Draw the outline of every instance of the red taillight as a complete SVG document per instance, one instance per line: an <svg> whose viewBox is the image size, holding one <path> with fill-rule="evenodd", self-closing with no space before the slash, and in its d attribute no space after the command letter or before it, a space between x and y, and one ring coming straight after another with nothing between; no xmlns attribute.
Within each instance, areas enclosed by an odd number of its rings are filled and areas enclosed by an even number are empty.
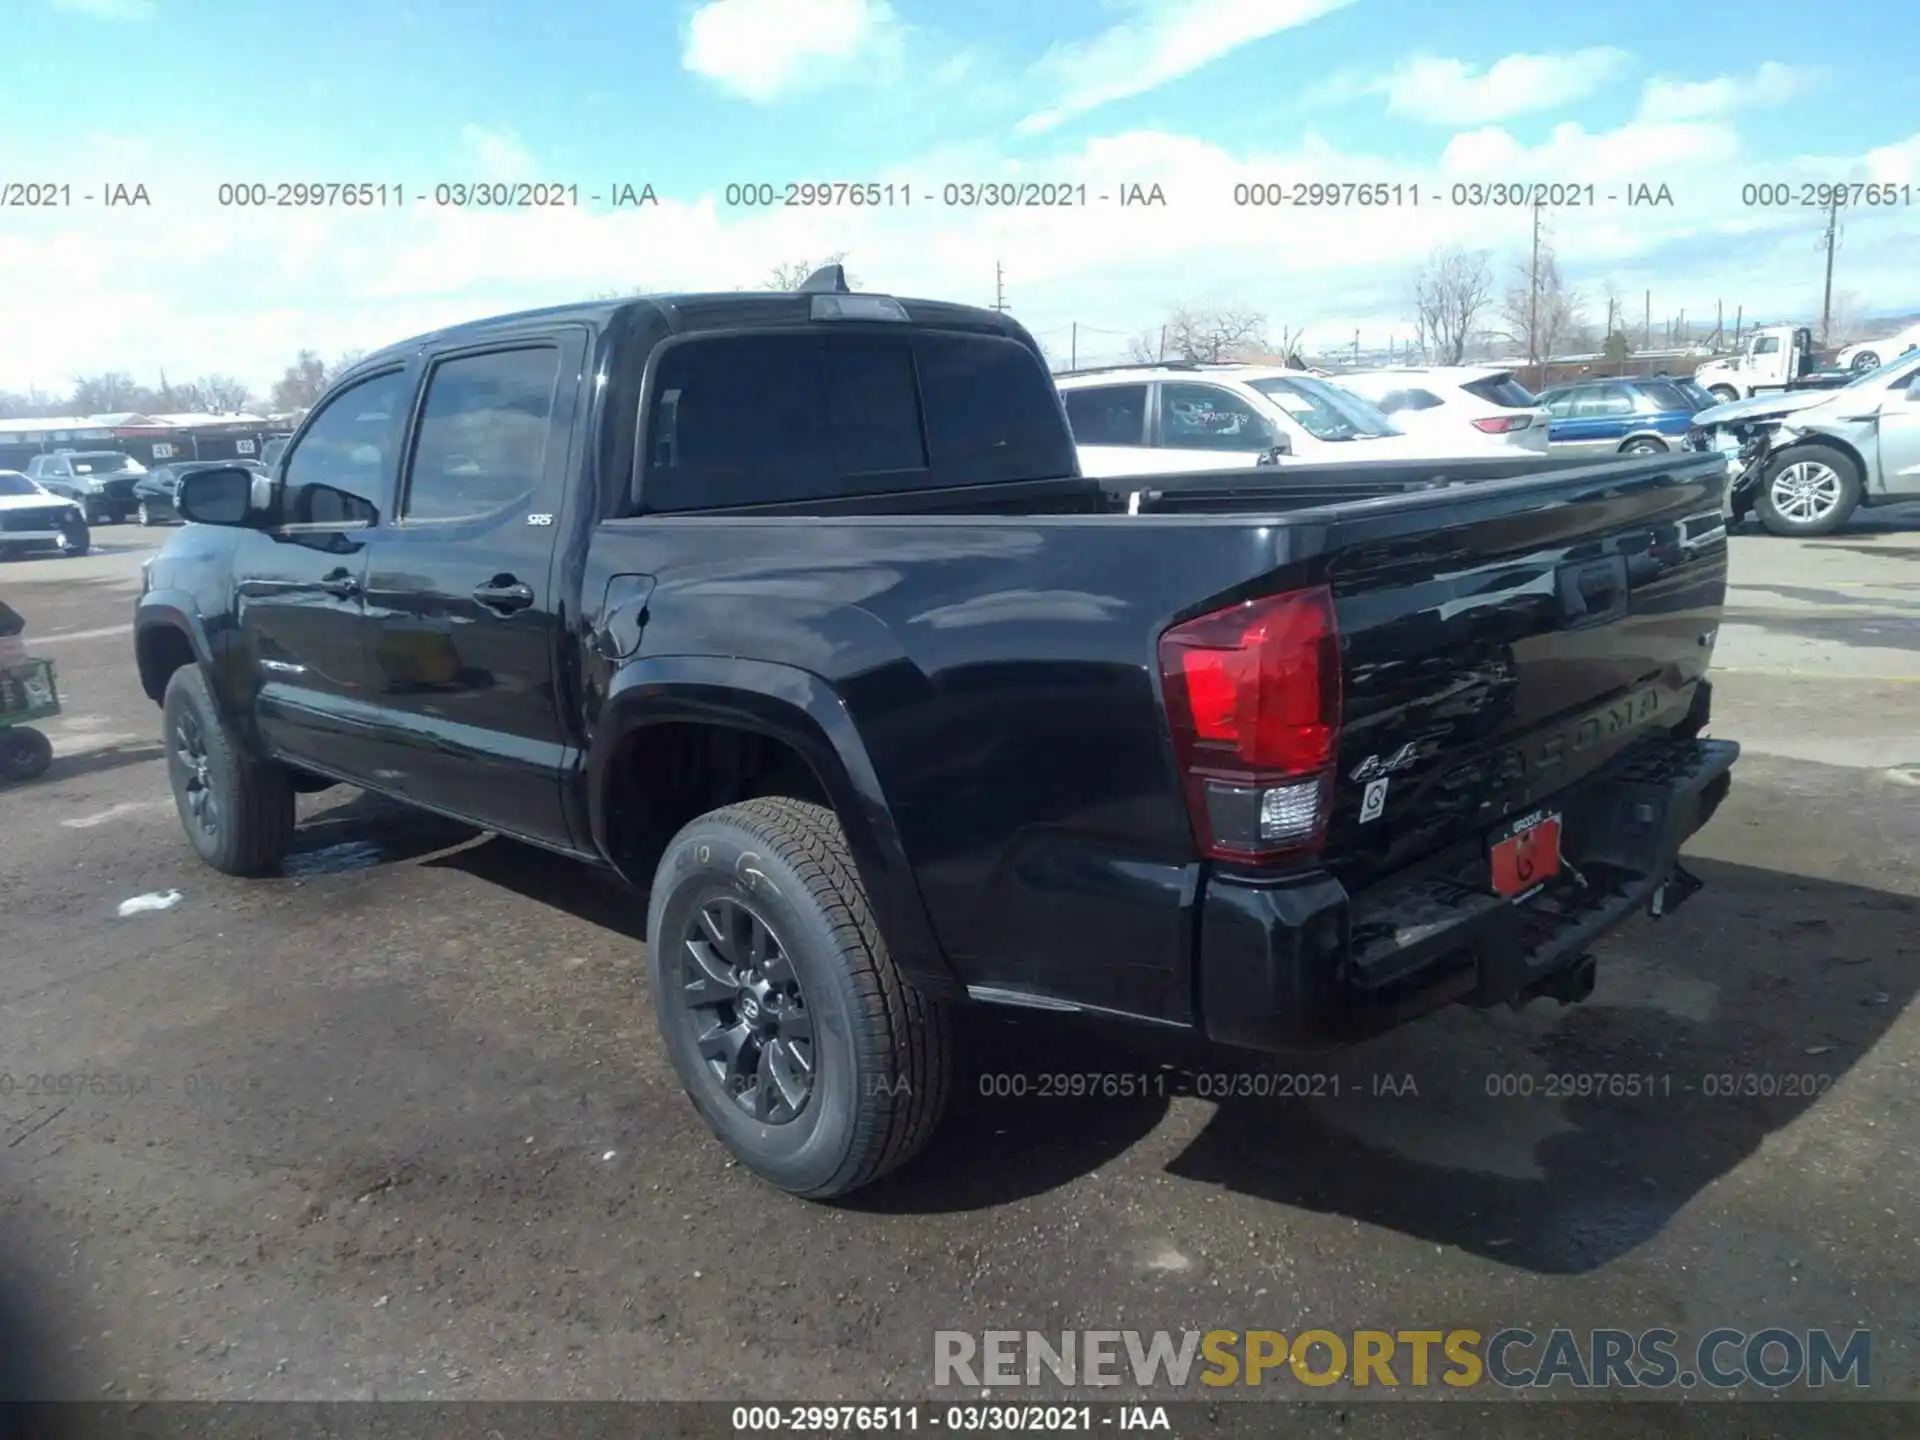
<svg viewBox="0 0 1920 1440"><path fill-rule="evenodd" d="M1324 837L1342 717L1337 625L1330 592L1325 586L1246 602L1172 627L1160 638L1159 659L1175 750L1199 847L1209 858L1256 863L1316 849Z"/></svg>
<svg viewBox="0 0 1920 1440"><path fill-rule="evenodd" d="M1532 422L1533 417L1529 415L1483 417L1472 421L1473 425L1482 432L1492 434L1501 434L1528 427Z"/></svg>

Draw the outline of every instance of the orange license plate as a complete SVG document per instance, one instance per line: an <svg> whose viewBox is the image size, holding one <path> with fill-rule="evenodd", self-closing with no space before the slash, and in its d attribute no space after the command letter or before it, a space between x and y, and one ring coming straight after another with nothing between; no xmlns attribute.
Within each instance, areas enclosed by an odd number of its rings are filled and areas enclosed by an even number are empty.
<svg viewBox="0 0 1920 1440"><path fill-rule="evenodd" d="M1489 854L1492 887L1499 896L1512 897L1528 891L1556 875L1561 865L1560 846L1561 820L1556 812L1533 812L1504 827L1492 837Z"/></svg>

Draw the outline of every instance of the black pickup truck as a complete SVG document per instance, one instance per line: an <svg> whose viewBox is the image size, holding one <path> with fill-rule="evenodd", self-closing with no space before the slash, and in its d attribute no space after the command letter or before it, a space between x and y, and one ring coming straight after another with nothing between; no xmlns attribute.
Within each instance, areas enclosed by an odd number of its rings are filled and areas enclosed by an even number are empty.
<svg viewBox="0 0 1920 1440"><path fill-rule="evenodd" d="M1727 559L1719 457L1676 453L1648 459L1290 467L1102 482L1080 477L1063 407L1032 336L991 310L850 292L832 270L795 292L653 297L509 315L407 341L360 362L315 406L270 474L203 469L184 480L177 504L190 523L150 564L135 614L138 672L162 718L172 785L187 836L205 862L234 875L270 871L290 844L296 793L342 781L612 869L645 895L653 1007L678 1075L709 1126L759 1176L805 1197L843 1195L914 1155L934 1129L947 1095L957 1006L1015 1006L1132 1022L1251 1051L1340 1046L1442 1005L1582 999L1593 985L1592 942L1637 912L1668 910L1694 888L1676 854L1727 793L1737 745L1703 737Z"/></svg>

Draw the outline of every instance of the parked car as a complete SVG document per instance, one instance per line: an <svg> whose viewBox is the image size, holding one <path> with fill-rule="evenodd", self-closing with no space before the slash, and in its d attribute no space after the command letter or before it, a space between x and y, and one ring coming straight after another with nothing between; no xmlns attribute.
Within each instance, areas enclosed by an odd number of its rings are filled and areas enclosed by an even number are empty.
<svg viewBox="0 0 1920 1440"><path fill-rule="evenodd" d="M50 492L80 505L89 524L120 523L136 508L132 487L147 470L137 461L122 452L62 450L29 458L27 475Z"/></svg>
<svg viewBox="0 0 1920 1440"><path fill-rule="evenodd" d="M1584 453L1657 454L1683 446L1694 415L1703 407L1698 400L1666 380L1604 378L1578 381L1544 391L1538 399L1551 416L1550 445L1555 452Z"/></svg>
<svg viewBox="0 0 1920 1440"><path fill-rule="evenodd" d="M1375 405L1396 427L1407 433L1428 436L1438 443L1477 443L1485 435L1521 451L1547 453L1550 416L1534 397L1506 368L1485 366L1399 367L1345 373L1333 377L1338 385ZM1460 432L1470 426L1471 436Z"/></svg>
<svg viewBox="0 0 1920 1440"><path fill-rule="evenodd" d="M1509 448L1484 435L1439 438L1403 433L1370 402L1304 370L1236 364L1209 365L1183 362L1063 373L1055 377L1072 428L1083 473L1100 478L1254 465L1277 448L1293 463L1450 459L1511 453Z"/></svg>
<svg viewBox="0 0 1920 1440"><path fill-rule="evenodd" d="M21 472L0 469L0 553L10 555L40 547L50 547L65 556L85 555L90 547L90 531L80 504L60 497Z"/></svg>
<svg viewBox="0 0 1920 1440"><path fill-rule="evenodd" d="M195 470L225 465L248 469L265 475L267 467L259 461L237 459L229 461L196 461L172 462L154 466L134 484L133 494L137 503L136 518L141 527L179 522L175 507L175 495L182 476Z"/></svg>
<svg viewBox="0 0 1920 1440"><path fill-rule="evenodd" d="M1734 473L1728 489L1728 509L1734 524L1755 511L1770 534L1801 536L1831 534L1844 526L1858 507L1920 500L1920 350L1859 376L1839 391L1786 392L1725 404L1698 413L1688 446L1725 455Z"/></svg>
<svg viewBox="0 0 1920 1440"><path fill-rule="evenodd" d="M1662 372L1646 378L1672 385L1701 410L1722 402L1691 376L1676 376Z"/></svg>
<svg viewBox="0 0 1920 1440"><path fill-rule="evenodd" d="M933 1135L951 1087L959 1006L1077 1014L1257 1051L1343 1044L1447 1003L1576 1002L1593 989L1592 944L1641 910L1666 915L1697 887L1677 853L1727 794L1738 745L1704 737L1728 556L1715 455L1586 464L1519 458L1457 497L1428 485L1426 463L1222 470L1100 482L1085 477L1039 345L995 310L850 292L836 265L793 292L637 298L505 315L408 340L358 362L319 399L272 476L229 466L188 474L177 501L190 522L149 564L133 617L139 682L158 707L186 840L207 865L235 875L272 871L292 838L296 792L344 781L608 868L645 893L647 972L666 1054L697 1111L750 1171L800 1196L842 1196L906 1160Z"/></svg>
<svg viewBox="0 0 1920 1440"><path fill-rule="evenodd" d="M1883 339L1861 342L1841 348L1835 359L1835 367L1857 373L1865 373L1891 362L1920 347L1920 322L1916 322Z"/></svg>

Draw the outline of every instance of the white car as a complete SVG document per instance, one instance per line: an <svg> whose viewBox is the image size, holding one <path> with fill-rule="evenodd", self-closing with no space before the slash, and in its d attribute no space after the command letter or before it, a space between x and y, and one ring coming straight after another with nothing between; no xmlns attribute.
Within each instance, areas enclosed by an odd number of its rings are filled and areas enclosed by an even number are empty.
<svg viewBox="0 0 1920 1440"><path fill-rule="evenodd" d="M1884 339L1862 342L1848 346L1839 351L1835 361L1836 367L1861 372L1869 371L1891 362L1920 346L1920 323L1914 323Z"/></svg>
<svg viewBox="0 0 1920 1440"><path fill-rule="evenodd" d="M1548 452L1550 416L1508 369L1488 366L1398 367L1338 374L1335 383L1377 406L1397 428L1414 435L1430 434L1437 442L1477 440L1479 436L1489 437L1513 450L1544 454Z"/></svg>
<svg viewBox="0 0 1920 1440"><path fill-rule="evenodd" d="M50 546L65 556L85 555L90 545L90 531L80 505L49 491L21 472L0 469L0 556L39 546Z"/></svg>
<svg viewBox="0 0 1920 1440"><path fill-rule="evenodd" d="M1055 376L1073 432L1083 474L1097 478L1252 467L1278 447L1292 463L1387 460L1450 460L1512 456L1512 449L1482 436L1469 440L1403 434L1371 403L1305 371L1278 367L1228 364L1171 363L1067 373Z"/></svg>

